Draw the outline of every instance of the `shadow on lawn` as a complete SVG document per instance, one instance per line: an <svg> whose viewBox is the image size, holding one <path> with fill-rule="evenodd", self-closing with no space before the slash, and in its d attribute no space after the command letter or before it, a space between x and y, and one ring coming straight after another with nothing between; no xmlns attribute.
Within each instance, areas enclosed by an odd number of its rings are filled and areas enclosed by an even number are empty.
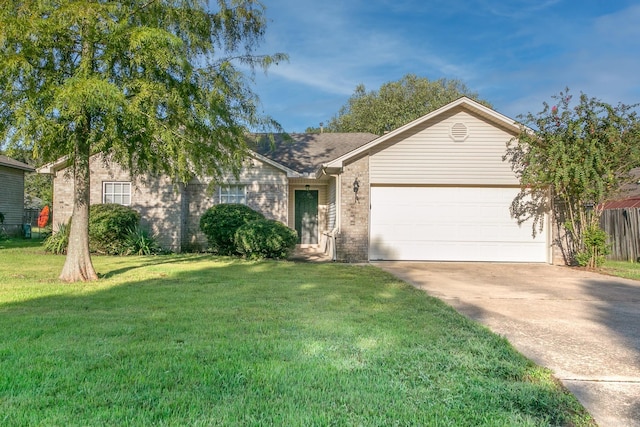
<svg viewBox="0 0 640 427"><path fill-rule="evenodd" d="M5 408L18 415L43 398L47 404L33 409L30 425L48 421L38 412L60 407L87 424L121 424L127 416L136 416L145 411L158 415L147 423L209 424L224 411L261 418L267 412L264 424L287 424L280 417L278 403L296 413L316 404L318 413L339 419L341 425L399 423L425 425L438 422L431 405L442 405L447 417L467 425L480 425L486 411L560 421L565 414L546 384L533 384L526 378L532 367L493 336L457 315L453 310L374 267L283 262L249 262L198 255L169 257L144 257L139 265L108 270L94 293L90 284L59 285L50 295L0 306L0 393L20 397L26 404L9 400ZM127 271L144 266L152 266L138 281L133 274L127 282ZM177 418L184 409L211 417L189 420ZM349 418L351 413L370 414L372 418ZM539 402L553 401L547 408Z"/></svg>
<svg viewBox="0 0 640 427"><path fill-rule="evenodd" d="M192 254L182 255L172 254L170 255L163 255L141 256L138 257L138 262L134 265L130 265L126 267L110 270L105 273L98 272L98 276L102 279L112 278L136 269L151 266L166 265L200 261L211 257L210 255L202 254ZM92 259L100 258L100 256L93 254ZM110 258L116 259L119 257L107 256Z"/></svg>

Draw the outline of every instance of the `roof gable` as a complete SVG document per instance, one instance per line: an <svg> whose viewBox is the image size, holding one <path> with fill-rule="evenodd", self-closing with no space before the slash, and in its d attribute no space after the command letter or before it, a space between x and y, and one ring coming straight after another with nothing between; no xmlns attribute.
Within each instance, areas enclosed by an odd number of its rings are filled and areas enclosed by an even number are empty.
<svg viewBox="0 0 640 427"><path fill-rule="evenodd" d="M378 136L370 133L331 133L309 134L294 133L287 136L283 134L275 134L272 139L267 135L259 135L257 141L250 142L249 146L254 152L282 165L287 168L295 171L304 175L312 175L325 163L333 160L378 138Z"/></svg>
<svg viewBox="0 0 640 427"><path fill-rule="evenodd" d="M429 121L436 121L441 117L445 117L454 110L461 108L480 116L487 121L516 135L520 131L521 127L515 120L508 117L467 97L462 97L454 101L384 135L323 165L325 168L341 168L344 162L391 140L395 139L400 135L413 129L419 127Z"/></svg>

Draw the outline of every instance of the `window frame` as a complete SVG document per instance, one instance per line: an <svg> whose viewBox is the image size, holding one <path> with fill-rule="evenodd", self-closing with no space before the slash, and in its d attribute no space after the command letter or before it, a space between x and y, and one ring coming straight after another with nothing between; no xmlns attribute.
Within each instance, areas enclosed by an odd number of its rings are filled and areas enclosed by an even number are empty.
<svg viewBox="0 0 640 427"><path fill-rule="evenodd" d="M125 206L130 206L132 201L131 181L103 181L102 186L102 204L110 203L119 204ZM112 186L112 190L108 193L107 188L108 186ZM124 198L128 196L128 203L124 203ZM115 190L118 185L120 189L120 192L115 191ZM111 197L111 200L107 201L107 197ZM116 201L119 197L121 201ZM124 191L126 187L128 191Z"/></svg>
<svg viewBox="0 0 640 427"><path fill-rule="evenodd" d="M228 184L226 185L220 185L218 192L218 204L228 204L235 203L247 205L247 193L245 184Z"/></svg>

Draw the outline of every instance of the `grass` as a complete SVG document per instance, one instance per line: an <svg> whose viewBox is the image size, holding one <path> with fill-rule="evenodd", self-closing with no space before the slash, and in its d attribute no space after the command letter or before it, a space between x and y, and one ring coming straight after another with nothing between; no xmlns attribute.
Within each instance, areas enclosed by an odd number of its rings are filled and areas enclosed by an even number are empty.
<svg viewBox="0 0 640 427"><path fill-rule="evenodd" d="M604 266L600 268L600 271L606 274L629 279L640 280L640 263L631 262L623 261L614 261L608 260L604 262Z"/></svg>
<svg viewBox="0 0 640 427"><path fill-rule="evenodd" d="M549 373L518 354L506 341L454 312L447 306L373 266L279 262L253 262L200 255L180 255L156 257L93 257L101 279L98 283L64 284L55 280L65 258L43 254L38 243L0 242L0 424L4 426L24 425L169 425L364 425L501 426L592 425L592 421L572 395L568 394Z"/></svg>

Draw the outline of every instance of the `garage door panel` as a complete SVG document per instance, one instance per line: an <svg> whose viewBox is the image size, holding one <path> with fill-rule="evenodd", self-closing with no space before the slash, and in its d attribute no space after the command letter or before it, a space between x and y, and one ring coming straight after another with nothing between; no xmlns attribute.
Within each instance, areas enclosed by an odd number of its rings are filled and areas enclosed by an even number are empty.
<svg viewBox="0 0 640 427"><path fill-rule="evenodd" d="M547 244L543 235L532 238L530 222L519 225L510 216L509 207L518 190L513 188L427 187L371 187L371 230L370 259L407 260L547 262Z"/></svg>

